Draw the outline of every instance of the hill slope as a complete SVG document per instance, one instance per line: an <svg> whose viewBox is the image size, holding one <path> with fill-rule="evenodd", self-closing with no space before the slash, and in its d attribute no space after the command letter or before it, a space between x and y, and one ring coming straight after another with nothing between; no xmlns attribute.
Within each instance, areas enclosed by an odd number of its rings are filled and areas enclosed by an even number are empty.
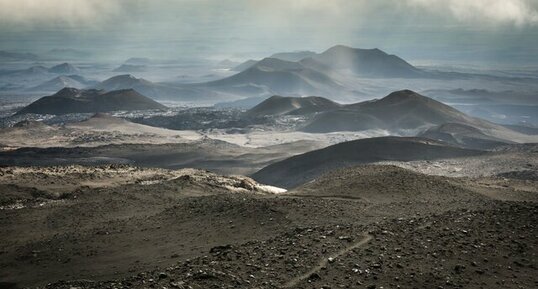
<svg viewBox="0 0 538 289"><path fill-rule="evenodd" d="M68 63L63 63L58 65L57 65L50 68L48 71L52 73L61 74L76 74L80 73L80 70L76 67Z"/></svg>
<svg viewBox="0 0 538 289"><path fill-rule="evenodd" d="M108 91L124 89L133 89L146 96L156 99L164 99L188 101L193 100L205 100L219 98L216 93L189 86L182 87L156 83L141 78L137 78L129 74L125 74L112 77L95 86L96 89L103 89Z"/></svg>
<svg viewBox="0 0 538 289"><path fill-rule="evenodd" d="M136 72L143 72L147 70L147 67L144 65L125 64L124 64L121 65L113 70L113 72Z"/></svg>
<svg viewBox="0 0 538 289"><path fill-rule="evenodd" d="M54 91L55 92L67 87L82 89L94 84L95 84L95 81L90 81L81 76L75 75L71 75L67 76L63 75L54 78L41 84L34 87L27 89L30 91L43 91L50 92Z"/></svg>
<svg viewBox="0 0 538 289"><path fill-rule="evenodd" d="M321 97L309 96L311 97L284 97L275 95L267 99L246 112L248 116L280 115L287 114L301 114L319 112L339 108L339 104L328 99Z"/></svg>
<svg viewBox="0 0 538 289"><path fill-rule="evenodd" d="M460 145L468 148L483 149L490 149L513 142L505 139L501 139L487 135L478 128L458 123L446 123L441 125L433 127L419 134L420 137L423 137L441 141L455 145Z"/></svg>
<svg viewBox="0 0 538 289"><path fill-rule="evenodd" d="M238 93L249 94L251 96L252 88L257 88L262 92L284 95L316 95L318 94L331 95L347 90L326 74L310 68L306 67L299 63L272 58L265 58L244 71L229 77L219 80L207 83L204 85L214 88L227 91L233 90Z"/></svg>
<svg viewBox="0 0 538 289"><path fill-rule="evenodd" d="M306 132L319 133L342 131L359 131L373 129L380 129L406 135L414 135L430 128L450 123L461 126L456 129L461 131L462 127L480 132L481 136L474 134L475 144L479 144L479 139L521 143L538 142L538 136L527 135L481 119L472 117L452 107L409 90L403 90L394 92L379 100L368 101L344 106L338 109L326 111L317 115L306 125L301 130ZM468 138L468 144L473 143ZM470 137L473 133L466 135ZM464 144L464 141L457 144Z"/></svg>
<svg viewBox="0 0 538 289"><path fill-rule="evenodd" d="M94 88L99 89L103 89L109 91L121 89L135 89L140 92L143 93L142 91L148 91L156 89L157 85L147 80L141 78L137 78L132 75L128 74L122 75L117 75L103 81Z"/></svg>
<svg viewBox="0 0 538 289"><path fill-rule="evenodd" d="M305 58L315 56L316 54L315 52L309 51L297 51L293 52L286 52L276 53L270 56L270 58L274 58L283 60L288 61L292 61L294 62L299 61Z"/></svg>
<svg viewBox="0 0 538 289"><path fill-rule="evenodd" d="M459 201L472 199L485 198L475 193L471 193L455 180L444 177L423 174L395 166L377 165L362 165L360 166L343 168L335 170L323 175L311 182L305 184L289 192L294 195L324 197L335 197L355 199L359 199L369 203L422 202L435 201Z"/></svg>
<svg viewBox="0 0 538 289"><path fill-rule="evenodd" d="M255 65L255 64L259 61L250 59L232 68L231 67L231 71L241 72Z"/></svg>
<svg viewBox="0 0 538 289"><path fill-rule="evenodd" d="M395 55L390 55L378 49L362 49L347 47L348 46L337 45L320 54L312 56L301 61L302 64L308 67L321 68L335 70L343 70L354 73L359 76L368 77L385 77L389 78L396 77L400 78L417 77L422 76L423 72L399 57Z"/></svg>
<svg viewBox="0 0 538 289"><path fill-rule="evenodd" d="M410 161L415 160L430 160L442 158L471 156L484 153L480 151L464 149L441 144L442 143L420 138L380 137L351 141L338 144L322 149L295 156L268 166L252 175L257 181L286 188L292 188L298 185L308 182L333 169L355 165L388 160Z"/></svg>
<svg viewBox="0 0 538 289"><path fill-rule="evenodd" d="M0 50L0 60L4 61L33 60L37 60L40 58L36 55L31 53L23 53L6 51L2 50L1 52Z"/></svg>
<svg viewBox="0 0 538 289"><path fill-rule="evenodd" d="M309 132L354 131L373 129L386 129L390 130L401 129L414 129L436 125L450 122L479 125L485 125L486 121L481 121L470 117L459 111L449 106L409 90L403 90L394 92L379 100L364 102L345 106L338 110L328 111L318 116L302 130Z"/></svg>
<svg viewBox="0 0 538 289"><path fill-rule="evenodd" d="M115 111L120 110L136 110L159 109L166 107L144 96L133 90L118 90L109 92L105 92L101 90L81 90L73 88L64 88L55 94L41 98L20 110L18 114L30 113L45 114L87 113Z"/></svg>
<svg viewBox="0 0 538 289"><path fill-rule="evenodd" d="M429 73L413 66L397 56L388 54L378 49L358 49L339 45L331 48L320 54L306 51L302 52L278 53L257 62L253 61L248 61L232 69L232 71L240 71L236 74L219 80L203 83L193 84L193 87L200 88L241 97L280 95L292 96L323 95L332 99L348 102L366 95L357 84L357 78L410 78L433 77Z"/></svg>

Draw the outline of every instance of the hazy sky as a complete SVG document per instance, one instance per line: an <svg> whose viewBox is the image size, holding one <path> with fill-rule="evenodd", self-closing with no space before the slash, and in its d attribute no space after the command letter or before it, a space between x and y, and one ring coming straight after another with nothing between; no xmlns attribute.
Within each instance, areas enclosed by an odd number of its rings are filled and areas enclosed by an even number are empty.
<svg viewBox="0 0 538 289"><path fill-rule="evenodd" d="M183 56L197 55L201 57L259 57L274 52L294 50L310 50L321 51L336 44L344 44L365 48L377 47L411 60L432 61L452 60L491 63L538 63L538 0L304 0L0 0L0 49L12 50L44 51L52 48L65 47L91 50L98 54L125 58L125 55L179 58Z"/></svg>

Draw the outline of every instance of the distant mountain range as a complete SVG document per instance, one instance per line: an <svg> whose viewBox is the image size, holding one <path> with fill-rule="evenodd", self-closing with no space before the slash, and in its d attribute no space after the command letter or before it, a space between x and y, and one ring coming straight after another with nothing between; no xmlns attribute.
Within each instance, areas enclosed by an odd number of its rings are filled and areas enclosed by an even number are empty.
<svg viewBox="0 0 538 289"><path fill-rule="evenodd" d="M278 59L291 62L296 62L308 57L314 56L316 54L315 52L307 51L298 51L296 52L288 52L276 53L268 57L269 58ZM256 64L259 60L256 60L250 59L232 68L231 71L241 72L251 67Z"/></svg>
<svg viewBox="0 0 538 289"><path fill-rule="evenodd" d="M383 80L394 82L401 82L411 78L415 84L418 79L425 81L430 79L435 81L452 80L479 81L504 81L508 78L487 75L427 70L416 67L398 56L389 54L379 49L361 49L338 45L318 54L312 52L278 53L259 61L249 60L231 69L239 73L213 82L196 84L192 86L221 92L239 97L255 97L277 95L294 96L317 95L323 95L330 99L346 102L353 101L360 98L364 99L370 95L367 91L369 87L362 88L361 83ZM533 82L532 79L517 78L510 81ZM481 94L481 91L469 91L474 94ZM522 100L528 100L529 96L522 96Z"/></svg>
<svg viewBox="0 0 538 289"><path fill-rule="evenodd" d="M36 60L39 58L36 54L28 53L13 52L7 51L0 51L0 60L5 61L11 61L30 60Z"/></svg>
<svg viewBox="0 0 538 289"><path fill-rule="evenodd" d="M323 97L285 97L275 96L267 99L253 108L247 111L246 115L253 116L293 114L309 114L316 113L312 120L302 129L307 132L322 133L336 131L356 131L372 129L416 129L443 124L448 122L465 123L482 126L487 123L470 117L449 106L409 90L395 91L382 99L345 105L341 105Z"/></svg>
<svg viewBox="0 0 538 289"><path fill-rule="evenodd" d="M323 71L332 70L351 72L359 76L367 77L388 78L398 77L399 78L413 78L426 76L425 72L413 66L404 60L397 56L388 54L378 49L362 49L347 47L348 46L337 45L320 54L316 54L301 60L300 63L308 67Z"/></svg>
<svg viewBox="0 0 538 289"><path fill-rule="evenodd" d="M123 64L113 70L115 72L129 72L127 73L134 72L142 72L147 70L147 66L145 65L139 65L127 64Z"/></svg>
<svg viewBox="0 0 538 289"><path fill-rule="evenodd" d="M414 66L397 56L386 53L378 49L361 49L338 45L319 53L305 51L277 53L259 61L251 60L231 68L236 74L214 81L186 84L182 81L163 83L158 83L124 74L144 71L151 60L144 58L131 58L113 71L123 73L110 78L97 85L92 85L91 88L110 90L121 89L134 89L143 94L154 99L204 103L209 104L235 101L248 98L253 99L267 98L273 95L298 96L320 95L336 101L349 102L370 98L372 91L379 91L380 81L391 81L391 87L397 87L399 83L408 79L464 79L486 77L478 75L423 70ZM4 87L31 87L33 91L42 86L53 86L45 83L52 79L52 73L68 76L76 74L81 75L80 69L69 63L64 63L50 68L36 66L25 70L0 72L6 81ZM483 91L454 91L445 92L439 91L435 92L442 97L458 100L459 95L464 98L471 93L475 99L482 97ZM520 108L510 107L493 107L481 115L492 114L496 111L509 112ZM54 87L60 87L61 83L78 88L85 87L66 79L60 79ZM521 95L522 102L530 99L534 95ZM367 86L371 82L375 82L374 88ZM224 62L228 65L234 64L230 61ZM499 78L489 77L490 81ZM18 55L23 58L29 55ZM523 117L529 117L526 112Z"/></svg>
<svg viewBox="0 0 538 289"><path fill-rule="evenodd" d="M112 77L94 86L93 88L109 91L124 89L133 89L146 96L156 99L168 99L189 101L201 101L211 99L219 99L218 95L215 92L203 90L192 86L176 86L165 84L155 83L142 78L137 78L129 74L125 74Z"/></svg>
<svg viewBox="0 0 538 289"><path fill-rule="evenodd" d="M38 114L52 114L81 113L90 113L116 111L123 110L128 111L135 110L164 109L166 107L145 96L131 89L123 90L118 90L107 92L100 90L82 90L74 88L64 88L53 95L43 97L23 108L17 114L33 113Z"/></svg>
<svg viewBox="0 0 538 289"><path fill-rule="evenodd" d="M293 52L286 52L276 53L270 56L269 58L274 58L287 61L295 62L299 61L308 57L312 57L316 55L316 53L311 51L297 51Z"/></svg>
<svg viewBox="0 0 538 289"><path fill-rule="evenodd" d="M69 75L67 76L63 75L54 78L39 85L28 89L28 91L51 92L55 92L67 87L75 88L80 89L86 88L91 86L97 84L97 82L88 80L82 76L76 75Z"/></svg>
<svg viewBox="0 0 538 289"><path fill-rule="evenodd" d="M538 126L538 99L536 96L538 93L536 90L525 90L517 91L511 90L499 91L495 91L483 89L459 89L435 89L423 91L423 93L445 103L451 104L458 109L468 114L494 122L504 124L513 124L517 123L528 126Z"/></svg>
<svg viewBox="0 0 538 289"><path fill-rule="evenodd" d="M471 117L450 106L409 90L403 90L394 92L381 99L345 105L339 104L323 97L285 97L275 96L267 99L244 114L249 117L260 117L270 115L302 115L309 116L310 120L300 130L312 133L323 133L343 131L386 130L396 134L415 135L424 131L424 136L462 146L486 148L500 143L523 142L533 141L533 138L505 127L477 118Z"/></svg>
<svg viewBox="0 0 538 289"><path fill-rule="evenodd" d="M508 139L502 139L488 135L478 128L472 126L459 123L446 123L444 124L432 127L421 133L417 136L442 141L454 145L462 146L467 148L480 149L491 149L508 143L512 143L512 141Z"/></svg>
<svg viewBox="0 0 538 289"><path fill-rule="evenodd" d="M344 46L335 46L320 54L307 51L302 52L278 53L259 61L249 60L231 69L239 73L220 80L192 85L192 87L201 88L239 97L245 97L279 95L293 96L316 95L323 95L333 99L354 99L365 94L347 85L341 79L343 75L351 75L355 77L390 78L410 78L429 77L429 74L413 66L397 56L388 54L378 49L357 49Z"/></svg>
<svg viewBox="0 0 538 289"><path fill-rule="evenodd" d="M35 65L37 66L32 66L26 69L10 71L6 71L2 73L4 77L5 76L13 77L19 79L24 80L25 78L34 77L50 76L50 73L48 68L40 65Z"/></svg>
<svg viewBox="0 0 538 289"><path fill-rule="evenodd" d="M92 54L86 51L70 48L56 48L48 51L44 56L45 57L51 59L72 60L77 60L89 58Z"/></svg>
<svg viewBox="0 0 538 289"><path fill-rule="evenodd" d="M319 54L308 51L300 52L278 53L272 55L267 58L277 59L290 62L298 62L304 66L322 72L329 73L332 71L342 71L354 73L359 76L388 78L397 77L406 78L410 77L414 78L427 76L427 73L413 66L404 60L397 56L388 54L378 49L363 49L353 48L341 45L337 45ZM235 71L242 71L256 64L256 60L249 60L232 69Z"/></svg>
<svg viewBox="0 0 538 289"><path fill-rule="evenodd" d="M254 92L270 94L291 95L310 95L314 94L335 95L348 90L326 74L302 65L302 63L286 61L274 58L265 58L247 69L232 76L219 80L207 83L196 85L220 91L248 96Z"/></svg>
<svg viewBox="0 0 538 289"><path fill-rule="evenodd" d="M64 75L68 76L71 75L80 74L81 72L78 68L68 63L64 63L48 68L41 65L32 66L26 69L6 71L0 71L0 75L5 79L27 85L27 90L29 85L33 85L44 84L44 81L48 81L56 75Z"/></svg>
<svg viewBox="0 0 538 289"><path fill-rule="evenodd" d="M135 65L147 65L151 63L152 61L152 60L148 58L137 57L134 57L127 59L124 64Z"/></svg>
<svg viewBox="0 0 538 289"><path fill-rule="evenodd" d="M232 68L231 71L240 72L241 72L255 65L255 64L259 61L250 59Z"/></svg>
<svg viewBox="0 0 538 289"><path fill-rule="evenodd" d="M48 51L39 55L34 53L25 53L9 51L0 51L0 61L26 61L49 60L79 60L87 58L91 56L91 54L87 52L79 50L67 48L56 48Z"/></svg>
<svg viewBox="0 0 538 289"><path fill-rule="evenodd" d="M147 80L135 78L129 75L119 75L107 80L94 88L107 90L132 88L151 98L190 101L199 100L216 102L223 101L231 101L249 97L268 97L272 95L300 96L309 95L323 95L333 99L355 99L365 94L347 86L339 79L338 74L351 72L357 76L380 77L417 77L422 74L419 70L396 56L387 54L377 49L367 50L350 48L343 46L336 46L320 54L308 51L278 53L259 61L250 60L231 69L239 73L219 80L209 82L188 84L178 83L153 83ZM142 59L129 59L126 63L114 70L120 72L132 72L140 70L150 60Z"/></svg>
<svg viewBox="0 0 538 289"><path fill-rule="evenodd" d="M52 67L48 69L49 72L59 74L75 74L80 73L80 70L76 67L69 63L63 63Z"/></svg>

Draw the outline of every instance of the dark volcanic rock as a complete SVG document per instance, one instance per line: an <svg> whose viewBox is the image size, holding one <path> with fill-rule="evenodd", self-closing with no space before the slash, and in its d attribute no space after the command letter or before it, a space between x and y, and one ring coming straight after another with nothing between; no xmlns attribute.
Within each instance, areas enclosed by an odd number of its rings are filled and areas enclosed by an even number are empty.
<svg viewBox="0 0 538 289"><path fill-rule="evenodd" d="M369 101L343 106L342 108L330 110L320 114L313 119L310 123L303 128L304 131L317 133L337 131L358 131L372 129L386 129L390 130L407 129L418 129L446 123L460 123L470 125L478 125L482 126L487 125L487 122L475 119L449 106L410 90L403 90L394 92L379 100Z"/></svg>
<svg viewBox="0 0 538 289"><path fill-rule="evenodd" d="M295 195L326 197L337 197L355 199L359 199L369 203L419 202L452 202L458 200L472 201L486 198L465 189L463 185L442 176L431 176L394 166L378 165L361 165L363 166L348 167L332 171L317 178L289 192ZM346 241L349 237L343 236L339 238Z"/></svg>
<svg viewBox="0 0 538 289"><path fill-rule="evenodd" d="M380 161L393 160L407 161L416 160L430 160L442 158L459 157L478 155L484 153L481 151L464 149L442 144L438 142L420 138L382 137L345 142L322 149L295 156L268 166L253 174L253 178L264 183L287 188L291 188L309 181L324 173L333 169L355 165Z"/></svg>
<svg viewBox="0 0 538 289"><path fill-rule="evenodd" d="M287 114L293 115L308 114L336 109L342 106L341 105L326 98L313 96L307 97L284 97L276 95L269 98L246 112L248 116L280 115Z"/></svg>
<svg viewBox="0 0 538 289"><path fill-rule="evenodd" d="M98 112L105 112L123 110L136 110L163 109L166 107L158 103L153 100L146 97L131 89L107 92L100 90L81 90L73 88L64 88L55 94L50 96L43 97L20 110L18 114L30 113L43 114L89 113Z"/></svg>

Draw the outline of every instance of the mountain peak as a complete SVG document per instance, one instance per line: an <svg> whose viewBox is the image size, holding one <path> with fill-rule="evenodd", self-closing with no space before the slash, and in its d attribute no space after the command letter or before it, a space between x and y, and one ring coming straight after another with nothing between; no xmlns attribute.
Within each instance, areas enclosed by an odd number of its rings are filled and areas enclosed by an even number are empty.
<svg viewBox="0 0 538 289"><path fill-rule="evenodd" d="M133 57L128 59L123 63L127 64L144 65L149 64L151 63L151 59L142 57Z"/></svg>
<svg viewBox="0 0 538 289"><path fill-rule="evenodd" d="M123 85L130 84L134 84L138 83L142 81L142 79L137 78L134 76L130 74L121 74L123 75L118 75L111 77L102 83L107 85L114 84L125 84ZM117 88L113 89L116 90Z"/></svg>
<svg viewBox="0 0 538 289"><path fill-rule="evenodd" d="M38 65L40 66L33 66L25 70L25 72L32 73L47 73L48 71L48 69L46 67L42 66Z"/></svg>
<svg viewBox="0 0 538 289"><path fill-rule="evenodd" d="M408 89L404 90L396 91L391 93L380 100L380 101L384 101L389 102L396 101L409 100L413 99L418 100L424 100L426 101L431 99L427 97Z"/></svg>
<svg viewBox="0 0 538 289"><path fill-rule="evenodd" d="M473 125L475 121L456 109L430 98L419 94L410 90L402 90L391 93L382 99L343 106L346 109L338 110L328 111L315 117L312 121L303 128L304 131L318 133L323 132L346 131L361 131L373 129L383 129L396 131L414 129L421 129L449 122L463 123Z"/></svg>
<svg viewBox="0 0 538 289"><path fill-rule="evenodd" d="M76 95L81 93L83 91L81 90L76 88L70 87L66 87L60 90L52 96L63 97L68 97Z"/></svg>
<svg viewBox="0 0 538 289"><path fill-rule="evenodd" d="M64 63L51 67L48 71L52 73L63 74L75 74L79 72L80 72L79 69L72 65L66 62L67 63Z"/></svg>
<svg viewBox="0 0 538 289"><path fill-rule="evenodd" d="M311 51L295 51L293 52L286 52L276 53L270 56L271 58L275 58L283 60L288 61L296 62L308 57L312 57L312 56L316 55L316 53Z"/></svg>
<svg viewBox="0 0 538 289"><path fill-rule="evenodd" d="M119 75L111 77L110 79L137 79L134 75L130 74L121 74L123 75Z"/></svg>
<svg viewBox="0 0 538 289"><path fill-rule="evenodd" d="M361 76L369 77L398 78L407 78L421 76L421 71L397 56L388 54L378 48L366 49L354 48L342 45L335 45L322 53L312 57L304 64L308 67L322 67L325 69L333 69L349 71Z"/></svg>
<svg viewBox="0 0 538 289"><path fill-rule="evenodd" d="M389 94L387 97L392 96L408 97L417 95L421 95L416 92L412 90L408 89L402 89L404 90L395 91Z"/></svg>
<svg viewBox="0 0 538 289"><path fill-rule="evenodd" d="M258 61L256 60L250 59L238 65L231 69L231 71L241 72L249 68L250 68L255 65Z"/></svg>
<svg viewBox="0 0 538 289"><path fill-rule="evenodd" d="M316 96L300 97L285 97L277 95L274 95L251 109L247 111L247 115L252 116L279 115L287 114L296 115L310 114L335 109L341 106L339 104L325 98Z"/></svg>
<svg viewBox="0 0 538 289"><path fill-rule="evenodd" d="M37 86L29 88L28 91L39 91L56 92L66 87L81 89L86 87L94 83L91 81L89 81L83 77L78 75L68 75L62 74Z"/></svg>
<svg viewBox="0 0 538 289"><path fill-rule="evenodd" d="M108 92L108 94L113 95L118 94L122 94L126 96L130 96L134 95L139 96L143 96L139 92L134 89L130 88L125 88L127 89L120 89Z"/></svg>
<svg viewBox="0 0 538 289"><path fill-rule="evenodd" d="M297 62L293 62L279 59L275 58L265 58L260 61L252 66L261 70L292 70L299 69L303 68L303 66Z"/></svg>
<svg viewBox="0 0 538 289"><path fill-rule="evenodd" d="M63 88L54 95L42 97L16 113L21 114L27 113L48 114L85 113L91 113L117 111L122 110L126 111L154 109L163 109L167 107L151 99L144 96L132 89L118 90L107 92L102 90L92 89L84 90L72 88Z"/></svg>
<svg viewBox="0 0 538 289"><path fill-rule="evenodd" d="M341 53L351 53L370 52L387 55L384 51L383 51L377 48L368 49L356 48L351 47L343 45L335 45L324 52L321 54Z"/></svg>
<svg viewBox="0 0 538 289"><path fill-rule="evenodd" d="M266 100L275 100L285 98L282 96L278 95L274 95L270 97Z"/></svg>

